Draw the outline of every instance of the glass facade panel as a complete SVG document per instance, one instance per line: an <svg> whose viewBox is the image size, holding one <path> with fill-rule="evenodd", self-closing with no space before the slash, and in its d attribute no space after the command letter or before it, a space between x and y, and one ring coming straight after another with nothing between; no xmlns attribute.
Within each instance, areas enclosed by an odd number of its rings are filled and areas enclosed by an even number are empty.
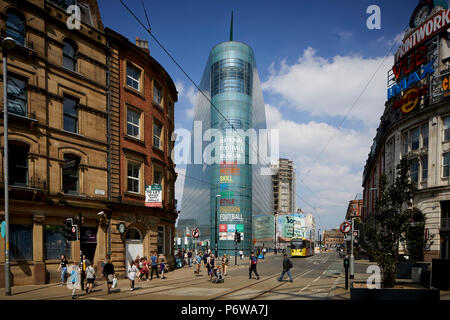
<svg viewBox="0 0 450 320"><path fill-rule="evenodd" d="M60 259L61 255L65 254L68 259L71 259L71 242L66 240L64 236L64 226L54 225L44 225L44 259L47 260Z"/></svg>
<svg viewBox="0 0 450 320"><path fill-rule="evenodd" d="M10 224L10 258L12 261L33 260L33 225L28 225Z"/></svg>

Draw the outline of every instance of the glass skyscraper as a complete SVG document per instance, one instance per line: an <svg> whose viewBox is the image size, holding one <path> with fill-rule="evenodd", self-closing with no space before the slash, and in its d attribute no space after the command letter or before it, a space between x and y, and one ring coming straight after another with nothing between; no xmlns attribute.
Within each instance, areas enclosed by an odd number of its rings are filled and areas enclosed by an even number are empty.
<svg viewBox="0 0 450 320"><path fill-rule="evenodd" d="M180 215L177 228L184 230L187 226L191 230L198 227L200 231L199 241L208 242L210 249L214 252L217 242L218 254L234 255L235 245L234 241L235 231L241 233L241 241L238 245L238 250L243 250L247 256L254 246L273 246L274 235L272 182L270 174L264 174L264 168L270 166L258 156L258 148L261 148L260 129L266 129L266 123L264 102L253 51L248 45L234 40L217 44L211 51L202 78L194 112L194 121L191 145L191 164L187 165ZM194 149L200 143L201 148Z"/></svg>

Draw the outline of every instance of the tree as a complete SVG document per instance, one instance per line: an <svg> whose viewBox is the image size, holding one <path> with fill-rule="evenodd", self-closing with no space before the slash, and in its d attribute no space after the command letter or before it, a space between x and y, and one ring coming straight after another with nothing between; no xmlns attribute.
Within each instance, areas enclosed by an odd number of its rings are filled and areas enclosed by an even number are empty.
<svg viewBox="0 0 450 320"><path fill-rule="evenodd" d="M374 214L369 217L365 223L364 228L364 232L361 245L368 254L374 257L383 274L383 287L390 288L395 285L396 270L399 259L399 243L405 241L409 230L411 236L410 223L417 211L409 209L416 190L415 184L410 181L409 174L409 163L404 157L397 168L397 176L394 182L391 186L387 187L387 180L385 175L381 176L378 189L379 197L376 201Z"/></svg>

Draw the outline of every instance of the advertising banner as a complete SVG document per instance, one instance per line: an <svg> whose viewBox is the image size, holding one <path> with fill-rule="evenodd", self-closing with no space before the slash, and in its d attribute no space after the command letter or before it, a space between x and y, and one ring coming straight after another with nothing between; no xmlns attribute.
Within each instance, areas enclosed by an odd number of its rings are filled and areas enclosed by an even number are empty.
<svg viewBox="0 0 450 320"><path fill-rule="evenodd" d="M220 232L219 235L219 240L228 240L228 236L227 232Z"/></svg>
<svg viewBox="0 0 450 320"><path fill-rule="evenodd" d="M232 232L233 234L236 230L236 225L234 224L228 224L227 231L228 232Z"/></svg>
<svg viewBox="0 0 450 320"><path fill-rule="evenodd" d="M162 189L161 185L153 185L149 186L146 186L145 193L145 206L150 207L162 207Z"/></svg>
<svg viewBox="0 0 450 320"><path fill-rule="evenodd" d="M236 225L236 231L241 232L241 233L244 232L244 225L240 224Z"/></svg>
<svg viewBox="0 0 450 320"><path fill-rule="evenodd" d="M220 224L219 227L219 232L227 232L227 224Z"/></svg>

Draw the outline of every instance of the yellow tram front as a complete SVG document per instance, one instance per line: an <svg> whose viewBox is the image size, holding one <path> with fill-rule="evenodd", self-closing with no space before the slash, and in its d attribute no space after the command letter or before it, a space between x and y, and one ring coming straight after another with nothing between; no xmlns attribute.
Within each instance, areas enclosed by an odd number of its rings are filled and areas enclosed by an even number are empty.
<svg viewBox="0 0 450 320"><path fill-rule="evenodd" d="M290 251L292 257L308 257L313 255L314 253L314 246L312 242L308 239L304 238L293 238L291 241Z"/></svg>

